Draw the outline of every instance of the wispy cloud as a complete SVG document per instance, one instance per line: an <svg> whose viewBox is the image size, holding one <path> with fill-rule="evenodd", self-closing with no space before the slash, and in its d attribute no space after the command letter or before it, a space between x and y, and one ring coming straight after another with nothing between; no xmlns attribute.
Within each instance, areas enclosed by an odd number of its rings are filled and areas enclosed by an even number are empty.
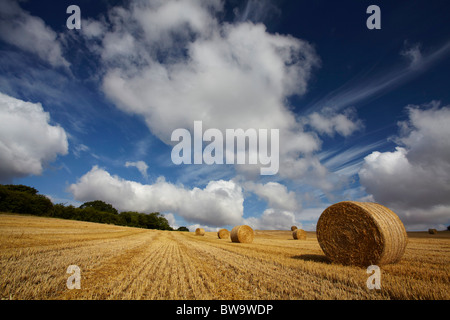
<svg viewBox="0 0 450 320"><path fill-rule="evenodd" d="M74 146L72 152L76 158L80 158L82 152L87 152L89 151L89 147L83 144L78 144Z"/></svg>
<svg viewBox="0 0 450 320"><path fill-rule="evenodd" d="M281 13L280 9L273 4L270 0L249 0L240 8L235 8L234 12L235 16L235 22L241 22L250 21L256 23L261 22L267 19L272 16L276 15L280 15Z"/></svg>
<svg viewBox="0 0 450 320"><path fill-rule="evenodd" d="M323 98L313 103L305 109L305 115L323 108L331 108L337 111L350 107L354 107L356 104L389 92L411 80L427 70L437 63L442 59L450 54L450 42L448 42L436 50L430 53L425 53L421 52L421 47L417 44L413 46L407 46L399 53L408 59L408 65L400 68L398 67L389 72L372 76L365 76L363 80L359 77L353 79L342 86L331 92Z"/></svg>
<svg viewBox="0 0 450 320"><path fill-rule="evenodd" d="M147 172L148 166L144 161L140 161L132 162L128 161L125 163L125 167L136 167L145 179L149 178Z"/></svg>
<svg viewBox="0 0 450 320"><path fill-rule="evenodd" d="M420 48L420 44L415 44L414 46L408 47L403 50L400 54L409 60L410 60L410 65L409 67L413 69L415 68L419 68L424 65L423 64L423 60L422 55Z"/></svg>
<svg viewBox="0 0 450 320"><path fill-rule="evenodd" d="M339 147L331 148L321 152L318 156L322 164L332 172L347 176L351 176L358 173L359 170L364 161L364 157L371 153L373 150L378 150L388 142L384 139L372 143L356 145L346 149Z"/></svg>
<svg viewBox="0 0 450 320"><path fill-rule="evenodd" d="M3 0L0 6L0 39L25 51L35 54L44 61L55 67L63 67L68 69L70 65L68 61L62 56L62 49L58 39L58 35L40 18L32 15L27 12L20 7L17 2L8 0Z"/></svg>

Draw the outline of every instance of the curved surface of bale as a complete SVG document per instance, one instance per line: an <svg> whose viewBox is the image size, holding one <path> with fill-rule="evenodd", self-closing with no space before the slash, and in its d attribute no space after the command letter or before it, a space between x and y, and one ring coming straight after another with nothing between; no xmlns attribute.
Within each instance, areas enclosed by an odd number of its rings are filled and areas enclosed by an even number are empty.
<svg viewBox="0 0 450 320"><path fill-rule="evenodd" d="M403 255L407 244L407 235L403 224L396 214L389 209L377 203L363 202L345 201L334 204L324 210L319 219L317 225L317 237L320 245L326 256L333 261L339 263L346 265L354 265L363 266L389 264L398 262Z"/></svg>
<svg viewBox="0 0 450 320"><path fill-rule="evenodd" d="M295 229L292 234L293 234L293 238L297 240L306 240L307 236L306 231L305 231L301 229Z"/></svg>
<svg viewBox="0 0 450 320"><path fill-rule="evenodd" d="M291 226L291 231L293 231L299 228L296 227L298 226Z"/></svg>
<svg viewBox="0 0 450 320"><path fill-rule="evenodd" d="M226 239L230 237L230 232L226 229L220 229L218 232L218 238L221 239Z"/></svg>
<svg viewBox="0 0 450 320"><path fill-rule="evenodd" d="M246 225L240 225L234 227L231 232L230 235L232 242L245 243L250 243L253 241L254 237L254 232L252 228L250 226Z"/></svg>
<svg viewBox="0 0 450 320"><path fill-rule="evenodd" d="M195 231L195 235L204 236L205 234L205 230L202 228L197 228Z"/></svg>
<svg viewBox="0 0 450 320"><path fill-rule="evenodd" d="M429 229L428 232L430 234L437 234L437 230L435 229Z"/></svg>

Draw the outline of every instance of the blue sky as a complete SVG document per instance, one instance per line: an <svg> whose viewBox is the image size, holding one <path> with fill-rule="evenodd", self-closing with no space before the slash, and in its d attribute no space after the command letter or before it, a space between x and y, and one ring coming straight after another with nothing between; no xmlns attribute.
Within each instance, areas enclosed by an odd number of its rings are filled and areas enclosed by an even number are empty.
<svg viewBox="0 0 450 320"><path fill-rule="evenodd" d="M6 0L0 6L0 183L30 184L55 202L78 205L86 201L98 199L111 203L120 211L160 212L165 214L172 226L204 227L208 230L245 223L257 229L287 229L294 224L313 231L319 215L328 205L344 200L375 201L390 208L399 215L408 230L441 229L450 224L450 90L450 24L448 20L449 5L442 1L120 1L18 1ZM274 175L259 175L259 165L174 165L171 158L171 133L178 128L192 129L194 121L202 121L205 129L278 129L280 133L279 171ZM369 30L366 25L368 5L378 5L381 12L381 29ZM68 29L66 8L74 4L81 8L81 29Z"/></svg>

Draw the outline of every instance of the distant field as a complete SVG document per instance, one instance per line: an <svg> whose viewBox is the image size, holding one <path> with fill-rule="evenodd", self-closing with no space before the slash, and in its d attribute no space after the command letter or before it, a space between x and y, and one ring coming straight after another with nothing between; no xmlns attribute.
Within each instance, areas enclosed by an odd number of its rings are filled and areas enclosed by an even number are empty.
<svg viewBox="0 0 450 320"><path fill-rule="evenodd" d="M162 299L167 300L190 299L265 299L269 300L292 299L450 299L450 232L444 231L432 236L427 233L409 233L409 242L404 256L398 264L381 266L381 290L369 290L366 285L368 275L366 269L333 264L328 261L321 250L314 232L309 232L306 241L293 240L290 231L256 231L254 242L250 244L233 243L228 239L218 239L216 232L207 232L205 236L195 236L193 232L160 231L31 216L0 214L0 298L5 299ZM68 290L66 283L69 276L66 272L69 265L78 265L81 270L81 289Z"/></svg>

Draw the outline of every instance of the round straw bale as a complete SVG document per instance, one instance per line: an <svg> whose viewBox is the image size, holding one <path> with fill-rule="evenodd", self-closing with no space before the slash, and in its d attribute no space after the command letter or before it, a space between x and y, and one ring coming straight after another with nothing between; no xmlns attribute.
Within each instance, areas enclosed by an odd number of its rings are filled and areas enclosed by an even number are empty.
<svg viewBox="0 0 450 320"><path fill-rule="evenodd" d="M254 236L254 232L252 228L250 226L246 225L240 225L234 227L231 232L230 235L232 242L245 243L251 243L253 240Z"/></svg>
<svg viewBox="0 0 450 320"><path fill-rule="evenodd" d="M299 228L296 227L298 226L291 226L291 231L293 231Z"/></svg>
<svg viewBox="0 0 450 320"><path fill-rule="evenodd" d="M226 239L230 237L230 232L226 229L220 229L218 232L218 238L221 239Z"/></svg>
<svg viewBox="0 0 450 320"><path fill-rule="evenodd" d="M197 228L195 231L195 235L202 236L206 235L205 234L205 230L202 228Z"/></svg>
<svg viewBox="0 0 450 320"><path fill-rule="evenodd" d="M428 232L430 234L437 234L437 230L435 229L429 229Z"/></svg>
<svg viewBox="0 0 450 320"><path fill-rule="evenodd" d="M293 232L293 238L297 240L306 240L307 236L305 231L301 229L295 229Z"/></svg>
<svg viewBox="0 0 450 320"><path fill-rule="evenodd" d="M364 202L344 201L332 205L323 211L317 223L317 235L318 241L325 255L332 261L346 265L354 265L363 266L389 264L398 262L403 255L407 244L407 235L403 224L396 214L389 209L377 203Z"/></svg>

